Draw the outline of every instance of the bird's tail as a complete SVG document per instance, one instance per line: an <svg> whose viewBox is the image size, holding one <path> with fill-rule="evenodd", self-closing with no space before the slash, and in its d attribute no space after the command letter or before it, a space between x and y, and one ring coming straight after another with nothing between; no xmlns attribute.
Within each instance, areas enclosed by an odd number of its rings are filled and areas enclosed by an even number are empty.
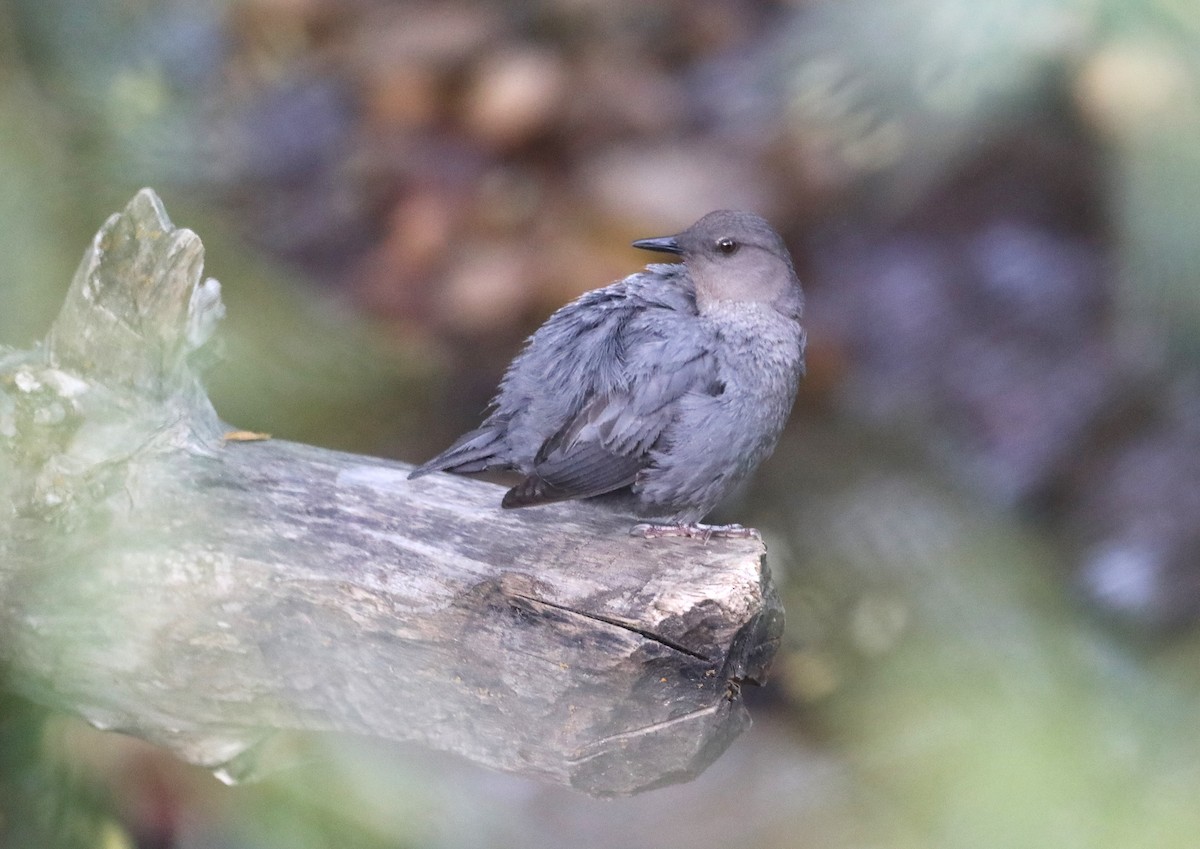
<svg viewBox="0 0 1200 849"><path fill-rule="evenodd" d="M507 466L508 462L505 456L505 449L501 432L494 428L485 425L462 436L449 448L412 471L408 477L412 479L437 471L450 471L460 473L473 473Z"/></svg>

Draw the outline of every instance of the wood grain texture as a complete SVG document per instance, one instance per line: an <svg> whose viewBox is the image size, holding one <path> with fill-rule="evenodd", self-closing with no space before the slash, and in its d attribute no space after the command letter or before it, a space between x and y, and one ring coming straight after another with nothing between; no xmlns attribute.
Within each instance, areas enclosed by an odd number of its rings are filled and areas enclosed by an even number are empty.
<svg viewBox="0 0 1200 849"><path fill-rule="evenodd" d="M492 767L541 777L598 794L624 794L694 777L750 724L739 687L763 681L782 629L782 612L764 564L764 547L755 540L647 540L628 536L629 520L581 503L502 511L498 486L440 474L409 482L406 465L281 441L228 442L194 371L220 312L219 287L201 278L202 247L192 234L172 228L154 194L145 190L96 237L47 344L31 352L0 352L0 494L13 509L0 515L0 651L14 682L34 697L90 720L167 746L186 759L236 776L253 769L255 745L277 730L335 731L429 744Z"/></svg>

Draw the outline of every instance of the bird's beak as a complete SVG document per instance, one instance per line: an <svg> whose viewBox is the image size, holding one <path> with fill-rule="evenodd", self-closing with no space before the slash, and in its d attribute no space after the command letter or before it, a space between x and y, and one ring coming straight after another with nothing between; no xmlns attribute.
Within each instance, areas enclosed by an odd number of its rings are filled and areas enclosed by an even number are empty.
<svg viewBox="0 0 1200 849"><path fill-rule="evenodd" d="M646 250L676 254L682 254L682 250L676 238L673 236L669 237L665 237L642 239L632 242L633 247Z"/></svg>

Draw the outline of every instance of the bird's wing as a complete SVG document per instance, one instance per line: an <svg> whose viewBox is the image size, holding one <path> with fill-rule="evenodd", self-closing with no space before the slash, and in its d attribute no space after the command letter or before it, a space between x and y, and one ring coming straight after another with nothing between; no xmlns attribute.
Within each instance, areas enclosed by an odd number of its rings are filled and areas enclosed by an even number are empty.
<svg viewBox="0 0 1200 849"><path fill-rule="evenodd" d="M692 320L639 313L617 335L623 353L619 373L609 385L595 387L589 398L543 443L534 460L532 472L506 495L503 506L516 507L558 500L591 497L631 485L648 462L649 451L673 419L677 402L686 392L718 392L711 346Z"/></svg>
<svg viewBox="0 0 1200 849"><path fill-rule="evenodd" d="M570 415L574 415L593 394L615 391L626 381L627 345L639 326L659 318L694 316L696 307L689 278L675 266L652 266L647 270L603 288L591 291L555 312L531 337L506 372L493 405L496 415L508 418L522 416L529 420L537 419L551 425L547 436L558 430ZM535 414L529 406L543 401Z"/></svg>
<svg viewBox="0 0 1200 849"><path fill-rule="evenodd" d="M486 421L412 473L413 478L434 471L474 472L499 468L516 470L530 476L529 491L541 488L529 503L579 497L589 490L607 491L628 483L638 468L634 419L618 416L632 388L642 382L649 397L674 393L673 382L652 376L645 381L632 370L646 365L655 339L651 327L689 321L695 317L694 289L682 265L651 265L647 270L586 294L554 313L531 337L505 373ZM550 497L549 482L538 477L542 465L554 480L561 480L564 494ZM644 411L648 404L635 400L634 409ZM653 417L641 427L654 427ZM665 374L672 368L664 361Z"/></svg>
<svg viewBox="0 0 1200 849"><path fill-rule="evenodd" d="M691 294L678 285L668 286L669 276L641 273L584 295L555 312L527 341L523 349L510 365L490 406L489 417L477 428L461 436L453 445L411 472L410 479L443 470L461 473L474 473L496 468L528 472L538 449L581 409L593 392L607 392L620 381L619 366L623 356L619 343L622 330L634 315L648 303L646 295L661 301L664 308L688 308Z"/></svg>

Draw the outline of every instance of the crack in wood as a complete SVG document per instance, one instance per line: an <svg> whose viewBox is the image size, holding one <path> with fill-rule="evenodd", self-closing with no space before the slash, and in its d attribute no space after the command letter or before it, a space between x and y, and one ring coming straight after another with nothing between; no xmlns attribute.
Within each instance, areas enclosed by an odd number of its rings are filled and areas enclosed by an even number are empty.
<svg viewBox="0 0 1200 849"><path fill-rule="evenodd" d="M593 612L579 609L564 604L553 602L537 597L521 594L515 594L511 597L557 609L620 628L639 635L644 638L691 657L707 662L712 663L713 659L704 654L629 621L607 616Z"/></svg>
<svg viewBox="0 0 1200 849"><path fill-rule="evenodd" d="M703 716L713 714L718 710L719 705L713 704L686 713L682 715L600 738L578 749L567 761L573 764L579 764L603 755L609 748L612 743L634 739L638 737L654 734L678 724L688 722Z"/></svg>

